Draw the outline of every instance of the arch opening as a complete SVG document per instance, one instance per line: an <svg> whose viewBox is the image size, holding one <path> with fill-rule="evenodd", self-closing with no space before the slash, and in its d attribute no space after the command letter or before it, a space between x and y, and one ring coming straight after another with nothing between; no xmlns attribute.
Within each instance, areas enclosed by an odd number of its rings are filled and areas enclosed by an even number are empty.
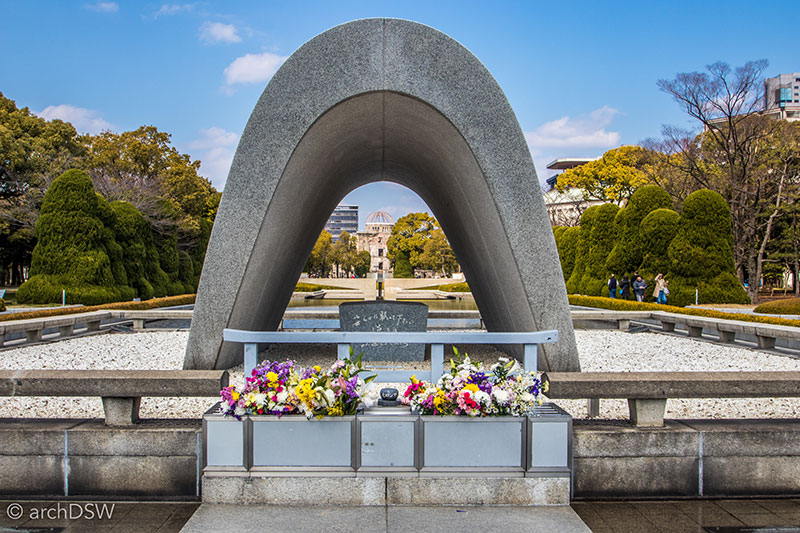
<svg viewBox="0 0 800 533"><path fill-rule="evenodd" d="M241 346L221 343L221 329L271 330L278 325L307 258L330 213L347 193L369 182L391 181L409 188L422 198L442 226L465 274L489 331L559 330L560 341L539 351L540 369L577 370L579 365L559 262L529 152L508 104L492 77L468 51L439 32L412 22L369 18L329 30L303 46L285 64L265 90L242 137L223 198L203 272L185 363L186 368L227 368L242 360ZM326 76L330 83L354 83L362 88L340 87L330 96L324 79L313 79L313 88L308 86L309 67L340 46L354 65L340 65ZM340 71L359 70L361 79L341 81ZM292 92L298 84L306 89L300 97ZM308 111L318 100L329 105ZM371 38L376 49L363 46ZM455 64L443 65L443 56ZM301 121L296 115L308 113Z"/></svg>

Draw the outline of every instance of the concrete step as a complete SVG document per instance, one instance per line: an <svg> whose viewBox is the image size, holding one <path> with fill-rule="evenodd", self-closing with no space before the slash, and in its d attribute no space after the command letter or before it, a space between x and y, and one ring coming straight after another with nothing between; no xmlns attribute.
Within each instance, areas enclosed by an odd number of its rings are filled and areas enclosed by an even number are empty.
<svg viewBox="0 0 800 533"><path fill-rule="evenodd" d="M563 533L586 533L591 531L576 513L568 506L373 506L366 507L350 506L321 507L252 505L207 504L203 503L182 529L182 533L205 533L211 531L259 532L269 530L288 532L384 532L389 531L404 532L501 531L517 532L528 531L551 531Z"/></svg>

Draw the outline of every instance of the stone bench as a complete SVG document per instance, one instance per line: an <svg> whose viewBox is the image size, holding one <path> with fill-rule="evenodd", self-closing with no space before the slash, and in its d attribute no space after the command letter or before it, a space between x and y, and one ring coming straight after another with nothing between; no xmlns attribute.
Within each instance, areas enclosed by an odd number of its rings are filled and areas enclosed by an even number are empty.
<svg viewBox="0 0 800 533"><path fill-rule="evenodd" d="M551 399L580 399L623 398L628 400L631 424L642 427L659 427L664 425L664 416L667 398L678 398L800 397L800 371L766 371L762 372L552 372L545 374L550 384L546 395Z"/></svg>
<svg viewBox="0 0 800 533"><path fill-rule="evenodd" d="M724 320L713 318L662 312L652 312L652 318L661 321L664 332L673 332L677 323L686 326L688 331L688 336L697 338L701 337L704 329L717 330L721 342L730 343L735 341L736 334L747 334L755 336L758 342L758 347L762 349L774 349L776 338L800 340L800 328L785 326L733 320Z"/></svg>
<svg viewBox="0 0 800 533"><path fill-rule="evenodd" d="M574 324L583 321L616 322L619 330L627 330L630 326L631 320L646 320L651 318L652 311L626 311L604 310L589 310L582 309L578 310L572 310L571 315Z"/></svg>
<svg viewBox="0 0 800 533"><path fill-rule="evenodd" d="M140 330L145 329L145 323L149 320L191 320L193 315L193 311L184 309L165 309L163 310L156 309L152 310L127 310L111 311L111 317L126 320L133 320L133 330Z"/></svg>
<svg viewBox="0 0 800 533"><path fill-rule="evenodd" d="M111 318L111 313L107 311L95 311L97 312L79 313L32 319L12 320L0 322L0 347L4 346L5 334L25 332L27 342L38 342L42 340L42 334L45 329L58 327L60 336L69 336L73 334L74 328L77 324L86 324L88 331L98 331L102 321Z"/></svg>
<svg viewBox="0 0 800 533"><path fill-rule="evenodd" d="M102 398L106 425L121 426L137 423L141 397L217 397L221 389L228 385L228 372L221 370L0 370L0 396L12 397L27 396L46 396L50 397L75 396L98 396Z"/></svg>

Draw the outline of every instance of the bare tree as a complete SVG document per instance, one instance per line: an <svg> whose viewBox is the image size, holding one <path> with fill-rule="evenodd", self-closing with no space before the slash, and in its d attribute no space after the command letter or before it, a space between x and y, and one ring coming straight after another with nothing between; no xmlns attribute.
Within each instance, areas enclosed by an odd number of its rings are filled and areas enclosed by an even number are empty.
<svg viewBox="0 0 800 533"><path fill-rule="evenodd" d="M765 158L768 154L768 140L778 123L761 114L760 92L763 80L762 75L769 63L765 60L756 60L735 69L720 61L706 67L707 72L679 73L673 80L659 80L658 86L684 108L688 115L700 121L704 129L702 133L693 137L678 129L665 127L663 146L669 167L691 178L697 188L708 188L718 192L730 203L734 238L734 260L738 277L742 283L749 277L748 295L753 303L758 302L758 291L763 259L764 242L768 241L771 228L780 202L781 188ZM673 192L691 192L692 185L673 188ZM764 216L765 210L769 210L768 216Z"/></svg>

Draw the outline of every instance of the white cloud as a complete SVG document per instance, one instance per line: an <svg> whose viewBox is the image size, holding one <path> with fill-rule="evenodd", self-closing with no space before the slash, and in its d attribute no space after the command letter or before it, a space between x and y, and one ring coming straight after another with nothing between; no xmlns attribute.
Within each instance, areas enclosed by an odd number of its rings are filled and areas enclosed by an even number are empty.
<svg viewBox="0 0 800 533"><path fill-rule="evenodd" d="M70 122L79 132L94 134L113 129L113 126L102 118L97 111L78 107L67 104L49 106L36 114L46 120L60 119L66 122Z"/></svg>
<svg viewBox="0 0 800 533"><path fill-rule="evenodd" d="M231 43L240 42L241 38L238 34L235 26L218 22L205 22L200 28L200 39L208 44L212 44L220 42Z"/></svg>
<svg viewBox="0 0 800 533"><path fill-rule="evenodd" d="M531 147L536 149L543 148L609 148L619 143L620 139L619 132L605 130L613 120L614 116L620 112L616 109L606 106L591 112L588 116L574 118L567 116L545 123L535 130L525 133L526 140Z"/></svg>
<svg viewBox="0 0 800 533"><path fill-rule="evenodd" d="M184 11L191 11L195 6L195 4L163 4L153 15L156 19L161 16L170 15L174 15Z"/></svg>
<svg viewBox="0 0 800 533"><path fill-rule="evenodd" d="M234 155L238 138L237 134L218 127L212 127L200 130L201 136L188 144L188 148L193 151L194 157L201 160L201 174L210 179L212 183L218 190L223 190Z"/></svg>
<svg viewBox="0 0 800 533"><path fill-rule="evenodd" d="M607 131L614 119L621 111L608 106L604 106L586 115L574 117L566 116L543 124L533 131L525 131L525 137L533 157L539 179L542 183L555 172L546 169L546 165L558 158L573 157L596 157L609 149L620 145L621 135L616 131Z"/></svg>
<svg viewBox="0 0 800 533"><path fill-rule="evenodd" d="M287 58L286 56L281 56L269 52L265 52L261 54L247 54L234 60L224 71L227 86L239 83L257 83L267 81L278 69Z"/></svg>
<svg viewBox="0 0 800 533"><path fill-rule="evenodd" d="M90 10L100 12L109 13L118 12L119 8L118 4L114 2L97 2L93 4L88 4L83 7Z"/></svg>

